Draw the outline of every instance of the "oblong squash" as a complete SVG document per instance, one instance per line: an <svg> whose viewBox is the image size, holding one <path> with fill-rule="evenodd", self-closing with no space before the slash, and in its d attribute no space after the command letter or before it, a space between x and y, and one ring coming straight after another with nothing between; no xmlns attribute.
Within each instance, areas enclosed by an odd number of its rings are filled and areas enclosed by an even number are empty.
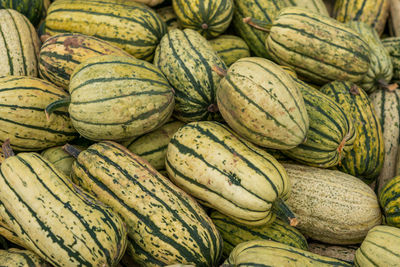
<svg viewBox="0 0 400 267"><path fill-rule="evenodd" d="M396 227L400 228L400 176L396 176L389 180L382 188L379 194L379 199L383 212L385 216L385 220L386 224Z"/></svg>

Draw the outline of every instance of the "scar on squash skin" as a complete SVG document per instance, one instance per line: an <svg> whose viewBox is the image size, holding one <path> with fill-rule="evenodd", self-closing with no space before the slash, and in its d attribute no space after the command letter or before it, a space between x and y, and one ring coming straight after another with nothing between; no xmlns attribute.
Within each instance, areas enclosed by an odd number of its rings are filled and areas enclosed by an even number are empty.
<svg viewBox="0 0 400 267"><path fill-rule="evenodd" d="M77 37L68 37L70 38L66 38L63 43L65 51L67 51L69 53L73 53L73 50L69 48L79 48L83 43L83 39L81 39Z"/></svg>

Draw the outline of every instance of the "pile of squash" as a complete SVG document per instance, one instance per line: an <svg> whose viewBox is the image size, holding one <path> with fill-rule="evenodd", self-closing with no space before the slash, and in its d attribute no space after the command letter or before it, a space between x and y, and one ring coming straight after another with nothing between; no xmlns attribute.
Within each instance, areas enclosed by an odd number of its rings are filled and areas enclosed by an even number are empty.
<svg viewBox="0 0 400 267"><path fill-rule="evenodd" d="M400 0L394 0L164 0L0 0L0 139L1 149L0 184L0 266L355 266L400 266Z"/></svg>

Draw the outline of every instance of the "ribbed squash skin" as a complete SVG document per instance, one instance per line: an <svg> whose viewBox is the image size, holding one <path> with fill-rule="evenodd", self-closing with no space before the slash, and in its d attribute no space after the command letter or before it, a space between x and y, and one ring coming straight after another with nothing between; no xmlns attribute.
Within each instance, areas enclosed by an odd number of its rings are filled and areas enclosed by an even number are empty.
<svg viewBox="0 0 400 267"><path fill-rule="evenodd" d="M112 1L80 0L58 0L51 5L48 11L45 24L47 34L54 35L59 33L74 32L97 37L121 48L137 58L149 61L153 58L154 51L160 40L167 30L166 25L154 11L142 4L130 1L130 5L116 3Z"/></svg>
<svg viewBox="0 0 400 267"><path fill-rule="evenodd" d="M358 21L352 21L347 24L360 35L368 45L370 49L370 66L368 71L362 81L358 83L365 91L369 94L378 89L386 83L387 84L391 81L393 74L393 66L391 58L389 54L384 47L375 29L362 22Z"/></svg>
<svg viewBox="0 0 400 267"><path fill-rule="evenodd" d="M42 17L43 13L44 5L44 0L20 0L16 1L8 0L0 0L0 9L13 9L24 15L29 19L32 24L36 26L40 21Z"/></svg>
<svg viewBox="0 0 400 267"><path fill-rule="evenodd" d="M385 217L386 224L400 228L400 176L396 176L387 182L382 189L379 195L380 204L383 210Z"/></svg>
<svg viewBox="0 0 400 267"><path fill-rule="evenodd" d="M382 168L385 154L383 136L380 121L375 112L375 110L366 92L352 82L336 81L325 85L319 90L334 99L343 109L347 115L351 119L356 130L356 136L353 147L345 156L338 168L340 170L361 179L368 184L372 183L379 175Z"/></svg>
<svg viewBox="0 0 400 267"><path fill-rule="evenodd" d="M63 146L59 146L55 147L49 148L43 151L42 150L41 156L47 160L54 165L54 167L69 177L72 169L72 165L75 160L75 158L66 152L63 148ZM84 149L86 148L79 146L75 146L79 149Z"/></svg>
<svg viewBox="0 0 400 267"><path fill-rule="evenodd" d="M391 37L383 39L382 38L382 42L384 46L389 54L391 58L393 66L393 74L392 79L395 80L400 80L400 37Z"/></svg>
<svg viewBox="0 0 400 267"><path fill-rule="evenodd" d="M72 75L69 90L71 101L69 108L70 116L75 129L84 137L91 140L123 140L152 131L166 122L171 116L174 106L174 99L173 90L164 76L157 67L145 61L129 57L105 55L88 59L76 67Z"/></svg>
<svg viewBox="0 0 400 267"><path fill-rule="evenodd" d="M171 120L159 128L134 140L128 144L124 144L129 150L138 156L148 161L152 167L153 167L157 170L165 169L165 159L168 145L170 140L174 134L184 123L180 121L175 120Z"/></svg>
<svg viewBox="0 0 400 267"><path fill-rule="evenodd" d="M310 123L310 126L306 136L306 141L298 146L292 149L282 151L285 155L301 163L317 167L326 168L336 166L342 159L352 148L356 137L356 133L352 121L342 107L331 98L320 92L316 89L297 79L293 79L299 87L304 99Z"/></svg>
<svg viewBox="0 0 400 267"><path fill-rule="evenodd" d="M197 1L177 0L173 0L172 3L174 10L183 28L189 28L198 31L203 36L208 39L217 37L226 31L232 19L234 7L233 0L207 0Z"/></svg>
<svg viewBox="0 0 400 267"><path fill-rule="evenodd" d="M0 78L0 130L1 128L0 143L9 138L14 150L23 151L36 151L63 144L75 138L78 134L73 127L65 107L50 115L49 120L47 120L44 110L48 104L66 97L67 93L46 81L36 78L20 76L7 76Z"/></svg>
<svg viewBox="0 0 400 267"><path fill-rule="evenodd" d="M307 250L308 246L307 241L303 235L298 230L277 218L271 224L259 226L247 226L236 222L224 215L214 210L210 215L213 221L221 235L224 241L223 254L227 258L236 245L252 240L261 239L271 240L292 246L300 249Z"/></svg>
<svg viewBox="0 0 400 267"><path fill-rule="evenodd" d="M267 59L252 57L254 58L243 58L234 63L228 70L226 75L221 81L217 93L217 99L218 107L223 117L230 127L241 136L250 141L258 145L265 147L279 149L289 149L297 146L303 142L309 127L309 121L305 105L300 90L289 74L273 62Z"/></svg>
<svg viewBox="0 0 400 267"><path fill-rule="evenodd" d="M244 39L253 54L258 57L270 58L269 54L265 46L265 40L268 34L265 32L256 29L243 22L243 18L250 17L270 23L272 23L279 12L283 8L288 6L288 4L281 0L234 0L235 7L234 11L233 22L232 24L235 31L240 37Z"/></svg>
<svg viewBox="0 0 400 267"><path fill-rule="evenodd" d="M28 250L23 250L12 248L14 249L4 250L0 250L0 266L21 267L49 267L50 265L46 263L46 262L33 252Z"/></svg>
<svg viewBox="0 0 400 267"><path fill-rule="evenodd" d="M400 131L399 127L400 123L400 91L398 90L391 91L387 90L378 90L370 95L371 102L374 108L381 125L383 135L385 156L383 166L380 174L377 180L377 192L380 192L384 185L396 175L396 159L399 149L399 145Z"/></svg>
<svg viewBox="0 0 400 267"><path fill-rule="evenodd" d="M341 22L348 22L354 20L363 22L376 29L376 30L380 36L383 32L389 13L390 0L336 0L333 12L333 17Z"/></svg>
<svg viewBox="0 0 400 267"><path fill-rule="evenodd" d="M38 73L38 54L40 45L40 41L34 28L27 18L18 12L12 9L0 9L0 18L1 16L0 25L0 76L13 75L30 76L37 77Z"/></svg>
<svg viewBox="0 0 400 267"><path fill-rule="evenodd" d="M73 33L63 33L51 37L44 42L40 50L39 59L39 73L42 78L47 80L54 84L67 90L70 81L70 77L76 67L89 58L97 56L106 55L129 56L129 54L120 48L100 39L90 36Z"/></svg>
<svg viewBox="0 0 400 267"><path fill-rule="evenodd" d="M355 267L366 267L375 266L379 267L394 266L398 266L400 259L400 229L395 227L381 225L375 227L369 231L367 236L362 243L360 248L356 251L355 260Z"/></svg>
<svg viewBox="0 0 400 267"><path fill-rule="evenodd" d="M295 214L299 222L297 228L304 234L312 239L331 244L342 245L360 243L372 227L381 223L381 214L377 197L372 189L362 181L352 176L339 171L323 169L291 164L283 164L288 174L292 187L291 194L287 201L288 205Z"/></svg>
<svg viewBox="0 0 400 267"><path fill-rule="evenodd" d="M283 0L287 2L288 2L289 5L293 6L297 6L311 11L328 17L330 16L326 6L323 0Z"/></svg>
<svg viewBox="0 0 400 267"><path fill-rule="evenodd" d="M175 29L176 28L181 29L181 26L178 21L178 18L175 13L172 6L169 6L161 8L155 10L156 12L160 17L166 24L167 28L167 30Z"/></svg>
<svg viewBox="0 0 400 267"><path fill-rule="evenodd" d="M73 166L72 178L104 203L112 208L124 219L128 229L129 242L128 253L132 254L134 261L144 266L163 266L178 262L186 264L192 263L198 266L216 266L222 253L222 239L210 218L196 201L157 172L151 165L122 146L112 142L101 142L91 146L80 154Z"/></svg>
<svg viewBox="0 0 400 267"><path fill-rule="evenodd" d="M249 48L244 40L237 36L231 35L222 35L218 37L209 41L212 47L226 64L227 67L231 65L238 60L245 57L249 57L250 53Z"/></svg>
<svg viewBox="0 0 400 267"><path fill-rule="evenodd" d="M335 259L318 255L302 249L292 247L288 245L268 240L251 240L253 241L244 242L236 246L224 264L230 264L234 266L267 266L276 267L289 266L294 267L315 266L326 267L339 266L348 267L352 266L351 264Z"/></svg>
<svg viewBox="0 0 400 267"><path fill-rule="evenodd" d="M263 225L273 221L276 215L271 212L272 204L279 198L285 199L289 193L290 187L286 173L282 166L268 153L250 143L238 138L228 127L216 122L208 122L204 121L189 123L182 127L175 133L168 146L166 162L166 166L170 179L181 188L199 200L204 205L213 208L239 222L248 225Z"/></svg>
<svg viewBox="0 0 400 267"><path fill-rule="evenodd" d="M317 84L324 84L333 80L346 80L356 82L361 81L368 70L370 62L369 55L369 47L356 32L347 26L331 18L297 7L289 7L282 10L273 22L270 32L266 40L266 47L271 57L279 64L293 67L298 75Z"/></svg>
<svg viewBox="0 0 400 267"><path fill-rule="evenodd" d="M307 245L309 245L309 251L316 254L323 256L334 258L345 261L351 263L353 263L356 250L359 247L355 246L334 246L322 243L312 242L311 242Z"/></svg>
<svg viewBox="0 0 400 267"><path fill-rule="evenodd" d="M127 232L122 220L109 208L98 202L90 195L85 193L75 185L62 173L55 169L53 165L36 153L21 153L7 159L1 164L0 186L0 200L6 209L0 214L16 234L24 241L28 248L50 263L55 266L114 266L119 262L125 250L127 240L126 236Z"/></svg>
<svg viewBox="0 0 400 267"><path fill-rule="evenodd" d="M208 41L197 32L190 29L181 30L177 29L173 29L166 34L162 39L155 53L154 63L164 74L172 86L175 90L175 98L176 104L174 114L176 118L185 122L204 120L214 120L220 118L220 114L216 111L216 92L218 84L221 78L211 69L216 65L223 69L227 68L222 60L212 48Z"/></svg>

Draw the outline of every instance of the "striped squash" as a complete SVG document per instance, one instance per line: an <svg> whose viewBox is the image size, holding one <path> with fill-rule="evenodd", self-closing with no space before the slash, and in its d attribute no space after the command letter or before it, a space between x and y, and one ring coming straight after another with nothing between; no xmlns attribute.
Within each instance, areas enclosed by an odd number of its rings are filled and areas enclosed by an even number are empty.
<svg viewBox="0 0 400 267"><path fill-rule="evenodd" d="M296 215L299 221L297 227L302 233L311 238L325 243L339 245L356 244L361 242L371 228L381 223L381 213L377 197L373 190L363 182L355 177L339 171L311 167L291 164L283 164L289 176L292 187L291 193L287 201L288 205Z"/></svg>
<svg viewBox="0 0 400 267"><path fill-rule="evenodd" d="M376 186L377 192L381 192L381 190L386 183L396 175L396 158L399 150L400 134L400 91L398 90L391 91L387 90L378 90L370 95L371 102L375 110L375 112L380 122L383 135L385 156L381 172L377 180L377 184Z"/></svg>
<svg viewBox="0 0 400 267"><path fill-rule="evenodd" d="M167 30L175 29L176 28L181 29L181 26L178 21L178 18L175 13L172 6L169 6L161 8L155 10L156 12L160 17L166 24L167 28Z"/></svg>
<svg viewBox="0 0 400 267"><path fill-rule="evenodd" d="M234 250L231 253L229 257L224 263L230 266L260 266L280 267L284 266L297 267L311 266L326 267L330 267L334 266L341 267L349 267L353 265L337 259L321 256L302 249L297 248L277 242L268 240L251 240L253 241L244 242L236 246Z"/></svg>
<svg viewBox="0 0 400 267"><path fill-rule="evenodd" d="M40 44L40 41L33 26L25 16L12 9L0 9L0 77L8 75L23 76L29 76L38 77L38 56Z"/></svg>
<svg viewBox="0 0 400 267"><path fill-rule="evenodd" d="M306 136L306 141L293 149L286 150L282 150L283 154L301 163L317 167L326 168L338 165L346 154L352 149L356 136L355 129L351 120L343 109L334 100L303 82L297 79L294 79L300 89L303 96L310 122L310 126Z"/></svg>
<svg viewBox="0 0 400 267"><path fill-rule="evenodd" d="M59 146L55 147L49 148L41 152L41 156L48 161L53 164L55 168L63 173L69 177L72 169L72 165L75 160L75 158L66 152L63 148L63 146ZM76 146L80 149L84 149L84 147L80 147Z"/></svg>
<svg viewBox="0 0 400 267"><path fill-rule="evenodd" d="M369 52L369 47L357 33L347 26L331 18L297 7L289 7L282 10L273 22L266 40L266 47L271 57L279 64L293 67L298 75L316 84L324 84L333 80L346 80L356 82L361 81L368 70L370 65Z"/></svg>
<svg viewBox="0 0 400 267"><path fill-rule="evenodd" d="M386 224L396 227L400 228L400 176L396 176L387 182L382 189L379 195L380 204L384 213L385 217Z"/></svg>
<svg viewBox="0 0 400 267"><path fill-rule="evenodd" d="M173 0L172 3L173 8L183 28L189 28L198 31L203 36L208 39L217 37L226 31L232 19L234 7L233 0L207 0L197 1L177 0Z"/></svg>
<svg viewBox="0 0 400 267"><path fill-rule="evenodd" d="M50 267L50 265L33 252L28 250L24 250L13 248L12 249L6 250L0 250L0 266L19 267Z"/></svg>
<svg viewBox="0 0 400 267"><path fill-rule="evenodd" d="M71 96L69 107L69 112L74 128L84 137L91 140L121 140L126 139L149 132L163 125L170 117L174 107L174 97L172 88L158 68L148 62L130 57L105 55L88 59L76 67L71 77L69 92Z"/></svg>
<svg viewBox="0 0 400 267"><path fill-rule="evenodd" d="M337 246L320 243L314 241L309 243L309 251L316 254L323 256L334 258L345 261L349 263L354 263L354 258L356 250L359 247L355 246Z"/></svg>
<svg viewBox="0 0 400 267"><path fill-rule="evenodd" d="M190 29L181 30L177 29L173 29L166 34L162 39L155 53L154 63L164 74L172 86L175 90L175 98L176 104L174 112L174 116L178 119L187 122L201 120L216 120L220 118L216 104L216 91L220 77L211 69L216 65L224 69L226 67L223 61L212 48L208 41L197 32Z"/></svg>
<svg viewBox="0 0 400 267"><path fill-rule="evenodd" d="M240 223L248 225L262 225L273 222L275 215L271 210L289 195L290 187L285 170L273 157L263 150L239 138L227 127L216 122L201 121L189 123L179 129L172 138L168 146L166 161L166 166L170 179L177 185L191 195L198 199L203 205L213 208Z"/></svg>
<svg viewBox="0 0 400 267"><path fill-rule="evenodd" d="M270 60L261 58L254 57L252 58L243 58L234 63L228 70L221 82L217 92L217 101L218 107L223 117L230 127L237 133L244 138L260 146L277 149L288 149L293 148L304 142L309 126L309 121L305 105L300 90L289 74Z"/></svg>
<svg viewBox="0 0 400 267"><path fill-rule="evenodd" d="M390 0L336 0L333 13L334 18L341 22L348 22L354 20L363 22L376 29L378 36L382 34L389 14Z"/></svg>
<svg viewBox="0 0 400 267"><path fill-rule="evenodd" d="M231 65L238 60L245 57L249 57L250 53L249 48L244 40L237 36L231 35L222 35L218 37L209 41L212 47L226 64L227 67Z"/></svg>
<svg viewBox="0 0 400 267"><path fill-rule="evenodd" d="M393 66L393 74L392 79L398 81L400 80L400 37L389 37L381 40L385 48L389 54L391 58Z"/></svg>
<svg viewBox="0 0 400 267"><path fill-rule="evenodd" d="M393 66L391 58L389 54L386 50L381 41L375 29L362 22L358 21L352 21L347 24L358 33L365 41L368 45L370 49L370 67L367 73L364 77L361 82L358 83L361 87L363 89L369 94L378 89L383 87L388 84L391 80L393 75Z"/></svg>
<svg viewBox="0 0 400 267"><path fill-rule="evenodd" d="M0 78L0 142L10 139L13 149L20 151L36 151L63 144L79 136L72 125L66 109L61 109L55 112L47 119L44 111L47 105L55 101L60 100L68 96L66 92L43 80L36 78L21 76L6 76Z"/></svg>
<svg viewBox="0 0 400 267"><path fill-rule="evenodd" d="M354 127L356 131L356 136L353 147L345 156L339 165L338 169L351 175L360 178L369 185L378 177L383 166L384 156L384 141L380 121L376 114L373 106L369 99L368 95L359 87L353 83L342 81L334 81L322 87L320 91L334 99L343 109L347 115L353 122Z"/></svg>
<svg viewBox="0 0 400 267"><path fill-rule="evenodd" d="M106 55L129 56L129 54L120 48L100 39L90 36L73 33L65 33L63 34L58 34L46 40L41 47L39 57L39 73L42 78L47 80L54 84L67 90L70 81L70 77L75 68L80 64L89 58L102 55Z"/></svg>
<svg viewBox="0 0 400 267"><path fill-rule="evenodd" d="M41 19L43 14L44 4L44 0L20 0L16 1L10 0L0 0L0 9L13 9L26 16L29 20L34 26L38 25Z"/></svg>
<svg viewBox="0 0 400 267"><path fill-rule="evenodd" d="M128 254L132 255L134 261L144 266L163 266L179 262L183 264L194 264L198 266L216 266L222 253L222 239L210 218L196 201L161 175L148 163L122 146L109 141L95 144L79 154L77 160L73 165L72 179L90 192L98 199L109 206L123 218L127 226L128 232Z"/></svg>
<svg viewBox="0 0 400 267"><path fill-rule="evenodd" d="M270 23L272 23L275 18L281 9L289 5L285 1L279 0L234 0L235 8L232 22L233 28L238 35L245 40L251 51L255 56L259 57L270 58L269 54L265 46L265 40L267 36L267 33L255 29L247 24L243 22L243 18L250 17Z"/></svg>
<svg viewBox="0 0 400 267"><path fill-rule="evenodd" d="M326 6L323 0L284 0L286 1L292 6L297 6L308 10L314 12L328 17L330 16Z"/></svg>
<svg viewBox="0 0 400 267"><path fill-rule="evenodd" d="M124 147L125 146L132 152L143 159L149 162L151 166L157 170L165 169L165 158L169 141L177 130L185 124L181 121L175 120L170 120L159 128L151 132L140 137L136 138L132 141L128 143L123 143Z"/></svg>
<svg viewBox="0 0 400 267"><path fill-rule="evenodd" d="M271 240L305 250L308 249L307 239L295 228L279 219L275 219L271 224L259 226L248 226L238 223L226 216L216 211L213 211L210 216L224 240L223 253L226 259L234 248L234 247L243 242L259 239Z"/></svg>
<svg viewBox="0 0 400 267"><path fill-rule="evenodd" d="M7 223L7 220L10 220L10 218L3 218L1 215L0 217L0 235L5 238L9 241L23 248L26 248L29 247L25 244L24 240L19 237ZM1 213L4 217L5 212L5 208L3 204L0 201L0 215Z"/></svg>
<svg viewBox="0 0 400 267"><path fill-rule="evenodd" d="M398 266L400 259L400 229L395 227L381 225L375 227L369 231L367 236L362 243L360 248L356 250L355 259L355 267L370 267L374 266L381 267L394 266Z"/></svg>
<svg viewBox="0 0 400 267"><path fill-rule="evenodd" d="M2 218L8 218L7 223L18 236L24 241L28 248L56 267L61 266L115 266L122 257L127 243L127 232L122 220L109 208L100 203L90 195L84 192L71 182L64 174L60 172L49 162L36 153L19 153L18 155L9 157L1 164L0 187L0 200L5 208L1 213Z"/></svg>
<svg viewBox="0 0 400 267"><path fill-rule="evenodd" d="M119 4L114 1L80 0L58 0L52 3L48 11L45 24L46 32L51 35L55 35L61 33L74 32L97 37L121 48L137 58L149 61L153 58L154 51L160 40L167 30L166 25L154 11L142 4L131 1L129 5L127 3Z"/></svg>

